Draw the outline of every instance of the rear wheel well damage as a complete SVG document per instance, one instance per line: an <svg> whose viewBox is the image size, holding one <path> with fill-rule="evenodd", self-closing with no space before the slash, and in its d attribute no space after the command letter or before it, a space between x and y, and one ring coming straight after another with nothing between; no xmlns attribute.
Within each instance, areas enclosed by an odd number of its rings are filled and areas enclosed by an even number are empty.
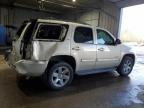
<svg viewBox="0 0 144 108"><path fill-rule="evenodd" d="M56 63L61 62L65 62L69 64L69 66L70 64L73 69L74 72L76 69L76 62L74 57L65 55L61 55L59 56L55 56L51 57L48 63L47 69L51 69L49 68L51 67Z"/></svg>

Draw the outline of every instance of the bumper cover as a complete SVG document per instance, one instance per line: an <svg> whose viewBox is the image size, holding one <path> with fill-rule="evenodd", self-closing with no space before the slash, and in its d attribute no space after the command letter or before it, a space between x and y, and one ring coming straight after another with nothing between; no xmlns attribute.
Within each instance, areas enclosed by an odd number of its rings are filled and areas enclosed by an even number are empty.
<svg viewBox="0 0 144 108"><path fill-rule="evenodd" d="M33 61L25 60L21 60L17 62L16 61L15 67L19 74L25 75L28 76L41 76L45 71L47 67L48 61Z"/></svg>

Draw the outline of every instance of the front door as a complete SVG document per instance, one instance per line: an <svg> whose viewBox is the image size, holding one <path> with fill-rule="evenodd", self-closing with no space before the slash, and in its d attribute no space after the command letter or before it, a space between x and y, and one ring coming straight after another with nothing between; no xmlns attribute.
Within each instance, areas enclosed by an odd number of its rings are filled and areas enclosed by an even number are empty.
<svg viewBox="0 0 144 108"><path fill-rule="evenodd" d="M114 67L118 65L120 60L120 46L118 45L113 44L115 43L115 39L110 33L106 31L101 29L97 29L97 56L96 67L97 69L104 68L109 68Z"/></svg>

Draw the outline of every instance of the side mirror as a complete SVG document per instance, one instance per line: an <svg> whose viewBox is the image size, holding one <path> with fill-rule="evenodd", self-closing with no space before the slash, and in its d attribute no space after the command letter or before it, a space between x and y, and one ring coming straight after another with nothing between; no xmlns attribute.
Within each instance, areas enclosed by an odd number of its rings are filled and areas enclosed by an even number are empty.
<svg viewBox="0 0 144 108"><path fill-rule="evenodd" d="M121 44L121 40L120 39L116 39L115 44L116 45Z"/></svg>

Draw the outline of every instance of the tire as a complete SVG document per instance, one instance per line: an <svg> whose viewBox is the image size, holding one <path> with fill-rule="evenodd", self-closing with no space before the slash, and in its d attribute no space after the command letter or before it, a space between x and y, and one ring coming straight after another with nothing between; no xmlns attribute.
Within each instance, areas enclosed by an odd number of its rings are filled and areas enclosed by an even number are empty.
<svg viewBox="0 0 144 108"><path fill-rule="evenodd" d="M123 77L127 76L132 72L134 64L134 59L133 58L129 56L125 56L122 61L120 65L117 69L117 70L120 75L121 76L125 76Z"/></svg>
<svg viewBox="0 0 144 108"><path fill-rule="evenodd" d="M42 77L43 80L46 86L53 90L60 90L64 88L70 84L72 82L73 78L73 68L67 63L63 62L59 62L53 65L49 68L48 68Z"/></svg>

